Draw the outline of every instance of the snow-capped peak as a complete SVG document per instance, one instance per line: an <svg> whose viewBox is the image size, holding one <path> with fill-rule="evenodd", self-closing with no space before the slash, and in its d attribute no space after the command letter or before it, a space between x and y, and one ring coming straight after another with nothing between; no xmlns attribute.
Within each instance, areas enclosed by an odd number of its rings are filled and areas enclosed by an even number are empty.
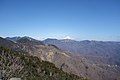
<svg viewBox="0 0 120 80"><path fill-rule="evenodd" d="M71 39L71 37L69 36L67 36L63 39Z"/></svg>

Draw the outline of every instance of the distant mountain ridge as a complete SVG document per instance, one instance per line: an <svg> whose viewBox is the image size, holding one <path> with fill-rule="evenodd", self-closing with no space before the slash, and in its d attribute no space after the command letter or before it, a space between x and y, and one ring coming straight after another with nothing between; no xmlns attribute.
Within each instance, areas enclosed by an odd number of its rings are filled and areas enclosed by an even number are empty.
<svg viewBox="0 0 120 80"><path fill-rule="evenodd" d="M19 37L7 37L4 39L10 40L15 42L21 38L22 37L17 36Z"/></svg>
<svg viewBox="0 0 120 80"><path fill-rule="evenodd" d="M119 42L105 41L107 42L101 41L88 41L90 40L81 41L67 40L68 41L64 40L57 40L47 39L43 41L45 45L46 44L51 44L55 45L59 48L65 51L67 51L78 55L82 55L87 57L89 56L93 56L97 57L95 56L109 58L114 57L115 59L118 58L118 61L116 61L117 65L120 65L119 61L120 59L120 46Z"/></svg>

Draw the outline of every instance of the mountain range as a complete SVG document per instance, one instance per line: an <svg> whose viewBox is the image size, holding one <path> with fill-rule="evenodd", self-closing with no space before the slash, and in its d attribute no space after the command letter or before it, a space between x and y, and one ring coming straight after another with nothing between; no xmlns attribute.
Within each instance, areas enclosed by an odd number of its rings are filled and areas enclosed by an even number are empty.
<svg viewBox="0 0 120 80"><path fill-rule="evenodd" d="M3 80L8 80L15 77L20 78L22 79L20 80L88 80L84 78L71 73L67 73L62 70L62 66L61 68L57 68L54 63L49 62L46 60L41 59L39 55L39 57L34 54L35 53L33 50L38 50L35 48L41 48L41 51L47 52L48 49L49 51L49 47L44 45L43 42L41 45L41 42L33 39L34 40L31 40L25 37L23 37L16 41L16 42L8 40L9 39L0 38L0 79ZM54 45L53 48L51 45L50 50L54 49ZM34 53L29 52L31 51L34 52ZM36 54L38 54L37 52ZM43 55L42 53L41 55ZM46 58L45 56L44 58ZM44 49L46 50L43 50Z"/></svg>
<svg viewBox="0 0 120 80"><path fill-rule="evenodd" d="M110 42L100 41L91 41L87 40L83 41L78 41L67 39L60 40L56 39L48 39L41 41L28 37L24 36L26 37L11 37L13 38L8 37L4 39L2 38L0 38L0 46L3 46L19 52L25 52L23 53L28 54L31 56L36 57L42 60L43 61L47 61L51 63L55 64L55 67L68 73L69 74L74 74L80 77L83 77L92 80L120 80L120 43L118 42L108 41ZM75 80L74 78L73 80Z"/></svg>

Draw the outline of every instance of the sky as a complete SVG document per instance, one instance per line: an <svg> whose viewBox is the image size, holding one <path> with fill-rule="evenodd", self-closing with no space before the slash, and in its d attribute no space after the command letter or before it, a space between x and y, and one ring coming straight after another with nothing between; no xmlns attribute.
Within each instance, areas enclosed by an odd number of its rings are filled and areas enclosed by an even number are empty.
<svg viewBox="0 0 120 80"><path fill-rule="evenodd" d="M29 36L37 39L54 38L63 39L61 38L66 38L78 40L93 40L120 41L120 0L0 0L0 35L1 37L5 37L10 36L8 37L19 36Z"/></svg>

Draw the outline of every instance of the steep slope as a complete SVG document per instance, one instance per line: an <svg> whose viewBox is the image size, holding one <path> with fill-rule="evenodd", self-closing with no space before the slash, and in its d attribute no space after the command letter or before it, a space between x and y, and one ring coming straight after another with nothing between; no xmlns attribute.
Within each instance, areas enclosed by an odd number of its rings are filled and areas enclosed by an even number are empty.
<svg viewBox="0 0 120 80"><path fill-rule="evenodd" d="M17 77L22 79L23 80L86 80L81 77L79 77L75 75L66 73L59 69L55 67L55 65L46 61L43 61L39 59L41 58L34 57L27 54L21 53L14 51L11 50L3 47L0 47L0 70L2 70L2 74L3 74L1 78L5 80L7 80L13 77Z"/></svg>

